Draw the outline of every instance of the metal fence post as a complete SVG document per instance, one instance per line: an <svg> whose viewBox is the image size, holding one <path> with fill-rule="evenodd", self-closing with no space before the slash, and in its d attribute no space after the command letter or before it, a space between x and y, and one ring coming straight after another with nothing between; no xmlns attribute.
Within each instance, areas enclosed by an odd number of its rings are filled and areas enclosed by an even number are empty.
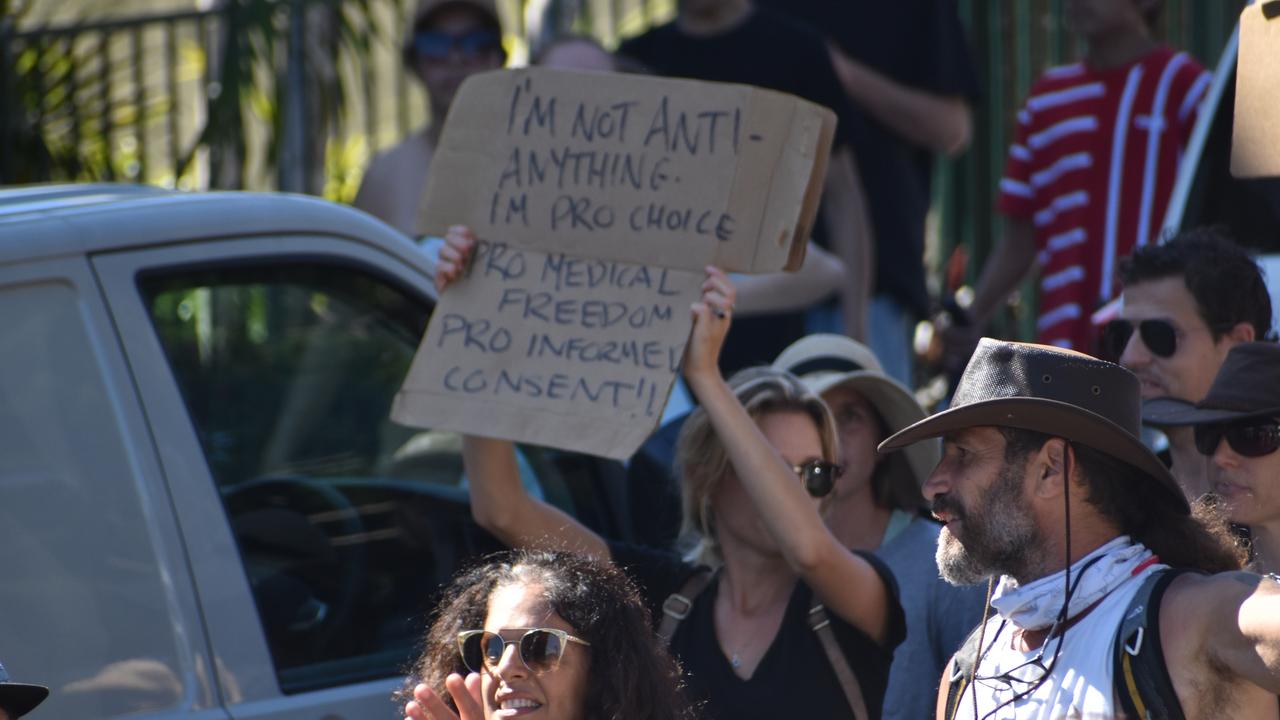
<svg viewBox="0 0 1280 720"><path fill-rule="evenodd" d="M288 34L285 80L286 84L282 128L281 151L278 173L278 190L292 192L306 192L305 157L307 150L307 125L305 113L306 102L305 73L303 43L303 29L306 20L304 0L290 0L289 7Z"/></svg>

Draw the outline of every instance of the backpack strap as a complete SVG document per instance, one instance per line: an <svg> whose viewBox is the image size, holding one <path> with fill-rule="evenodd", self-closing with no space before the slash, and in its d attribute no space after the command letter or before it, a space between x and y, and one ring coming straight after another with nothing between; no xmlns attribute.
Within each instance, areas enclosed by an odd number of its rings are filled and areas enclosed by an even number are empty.
<svg viewBox="0 0 1280 720"><path fill-rule="evenodd" d="M664 644L669 646L672 639L682 621L687 617L697 597L709 584L714 576L712 569L703 565L696 567L679 591L668 596L662 606L663 617L661 618L657 634Z"/></svg>
<svg viewBox="0 0 1280 720"><path fill-rule="evenodd" d="M952 657L951 672L948 681L945 716L949 720L955 718L961 698L971 678L980 653L979 643L985 623L978 625L967 637L961 647Z"/></svg>
<svg viewBox="0 0 1280 720"><path fill-rule="evenodd" d="M852 711L854 720L868 720L869 716L863 694L858 680L836 640L829 616L822 604L815 604L808 613L808 624L817 636Z"/></svg>
<svg viewBox="0 0 1280 720"><path fill-rule="evenodd" d="M1159 610L1163 595L1173 580L1190 570L1172 568L1153 573L1145 579L1124 614L1113 650L1114 693L1125 716L1139 720L1184 720L1184 715L1166 666L1160 640Z"/></svg>

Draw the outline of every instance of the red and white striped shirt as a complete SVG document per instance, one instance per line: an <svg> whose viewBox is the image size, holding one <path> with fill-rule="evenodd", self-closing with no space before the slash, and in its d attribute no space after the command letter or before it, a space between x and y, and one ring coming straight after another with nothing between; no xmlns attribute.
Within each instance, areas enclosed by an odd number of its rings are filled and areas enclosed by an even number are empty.
<svg viewBox="0 0 1280 720"><path fill-rule="evenodd" d="M1038 80L1017 119L1017 129L1000 186L998 208L1001 213L1033 222L1041 269L1038 342L1091 352L1095 343L1089 315L1118 292L1114 278L1117 260L1156 238L1177 173L1178 164L1211 77L1192 57L1162 46L1129 66L1097 71L1080 63L1049 69Z"/></svg>

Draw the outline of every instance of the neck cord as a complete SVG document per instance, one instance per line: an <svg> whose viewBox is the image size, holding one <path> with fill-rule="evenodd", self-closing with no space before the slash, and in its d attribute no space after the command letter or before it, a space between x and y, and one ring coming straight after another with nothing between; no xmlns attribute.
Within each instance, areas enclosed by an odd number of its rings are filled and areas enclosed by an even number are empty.
<svg viewBox="0 0 1280 720"><path fill-rule="evenodd" d="M975 683L982 660L988 650L983 648L986 627L994 585L994 577L989 577L986 605L983 612L982 624L979 631L978 655L970 672L969 686L975 719L981 717L985 720L1006 706L1028 696L1046 682L1065 641L1066 623L1070 600L1073 593L1071 582L1071 533L1069 491L1072 462L1072 450L1070 442L1064 440L1063 472L1064 476L1063 496L1064 500L1065 549L1064 599L1056 620L1043 642L1050 642L1057 627L1063 627L1062 634L1049 665L1040 679L1026 690L999 704L985 716L979 716ZM1081 577L1088 566L1081 570Z"/></svg>

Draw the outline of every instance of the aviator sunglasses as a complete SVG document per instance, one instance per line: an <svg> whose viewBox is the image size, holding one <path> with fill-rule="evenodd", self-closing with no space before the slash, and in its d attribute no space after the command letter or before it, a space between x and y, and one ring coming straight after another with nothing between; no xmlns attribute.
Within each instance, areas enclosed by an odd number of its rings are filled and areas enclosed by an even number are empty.
<svg viewBox="0 0 1280 720"><path fill-rule="evenodd" d="M529 628L517 640L507 641L496 633L483 630L470 630L459 633L457 640L459 649L464 665L472 672L478 673L485 669L492 670L500 664L508 644L516 645L521 662L532 672L540 673L554 670L558 667L567 643L574 642L589 647L590 643L561 630L552 628Z"/></svg>
<svg viewBox="0 0 1280 720"><path fill-rule="evenodd" d="M459 34L453 34L445 32L421 30L415 33L412 46L415 52L421 57L432 60L445 60L455 50L464 58L473 58L496 49L500 46L501 40L498 34L490 30L476 30Z"/></svg>
<svg viewBox="0 0 1280 720"><path fill-rule="evenodd" d="M1160 319L1150 319L1137 322L1137 330L1143 342L1152 353L1163 358L1171 357L1177 350L1178 331L1169 321ZM1135 329L1135 324L1131 321L1117 318L1106 325L1103 334L1103 345L1114 358L1122 355Z"/></svg>
<svg viewBox="0 0 1280 720"><path fill-rule="evenodd" d="M1268 455L1280 448L1280 424L1272 417L1248 421L1229 423L1198 425L1194 427L1194 439L1197 450L1203 455L1213 456L1221 441L1225 439L1232 450L1241 456L1253 458Z"/></svg>
<svg viewBox="0 0 1280 720"><path fill-rule="evenodd" d="M790 466L792 470L803 483L806 490L812 497L819 498L824 497L832 491L835 480L842 475L844 469L841 465L822 460L814 459L799 465Z"/></svg>

